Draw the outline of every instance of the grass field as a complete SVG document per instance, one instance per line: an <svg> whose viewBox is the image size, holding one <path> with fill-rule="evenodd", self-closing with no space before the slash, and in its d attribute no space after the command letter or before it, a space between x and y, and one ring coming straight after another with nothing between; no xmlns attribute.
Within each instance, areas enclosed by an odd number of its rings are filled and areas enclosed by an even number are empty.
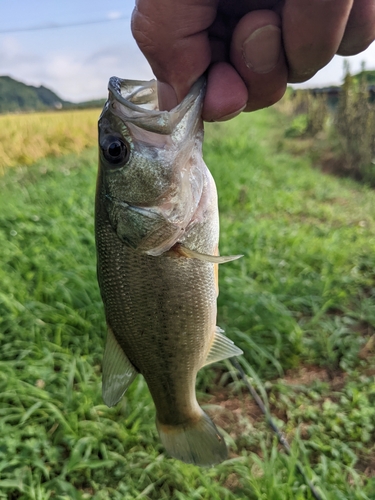
<svg viewBox="0 0 375 500"><path fill-rule="evenodd" d="M218 323L244 352L242 365L292 444L292 457L286 457L229 364L219 363L201 370L198 383L199 400L223 430L231 451L229 461L205 470L166 457L157 437L153 404L142 377L138 377L119 406L108 409L101 400L101 363L105 333L103 310L96 281L93 216L96 164L95 147L74 155L43 159L33 166L9 168L1 179L0 216L0 454L0 499L61 499L128 500L141 499L212 500L300 500L313 498L295 467L298 456L324 500L375 500L375 304L375 192L352 181L329 177L312 168L307 159L285 153L283 146L284 117L269 109L225 123L207 126L204 156L217 182L221 216L221 255L244 253L243 259L221 266Z"/></svg>

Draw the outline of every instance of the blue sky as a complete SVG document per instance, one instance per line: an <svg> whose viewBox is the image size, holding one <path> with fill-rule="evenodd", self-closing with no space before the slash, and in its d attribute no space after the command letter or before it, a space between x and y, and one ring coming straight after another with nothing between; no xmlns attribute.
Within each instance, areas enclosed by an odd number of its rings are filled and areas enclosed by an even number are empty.
<svg viewBox="0 0 375 500"><path fill-rule="evenodd" d="M147 63L132 38L130 30L130 18L134 4L134 0L112 0L108 2L101 0L20 0L10 1L0 0L0 71L0 75L8 75L30 84L38 85L43 84L57 92L61 97L75 101L104 97L109 77L115 75L125 78L144 79L152 79L152 73ZM43 26L53 24L66 24L113 19L105 23L34 31L1 33L5 30Z"/></svg>
<svg viewBox="0 0 375 500"><path fill-rule="evenodd" d="M130 21L134 0L112 0L108 2L101 0L18 0L12 1L0 0L0 75L9 75L17 79L33 85L44 85L52 89L65 99L76 101L105 97L109 77L114 75L130 79L151 79L152 73L147 62L140 52L131 36ZM304 86L317 86L341 83L343 74L343 58L336 57L329 65ZM353 71L357 71L364 59L367 68L375 70L375 42L367 51L357 56L348 58ZM15 32L3 32L11 29L39 27L60 24L81 23L100 20L109 22L35 31Z"/></svg>

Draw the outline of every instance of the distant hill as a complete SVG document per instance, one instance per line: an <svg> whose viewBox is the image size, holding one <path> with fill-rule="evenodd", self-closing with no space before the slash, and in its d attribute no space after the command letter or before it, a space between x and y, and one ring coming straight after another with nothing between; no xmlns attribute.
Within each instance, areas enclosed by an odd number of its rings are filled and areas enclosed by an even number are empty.
<svg viewBox="0 0 375 500"><path fill-rule="evenodd" d="M31 85L27 85L8 76L0 76L0 113L7 113L61 109L87 108L102 107L106 99L95 100L83 102L78 104L63 100L59 96L49 89L43 86L37 87Z"/></svg>

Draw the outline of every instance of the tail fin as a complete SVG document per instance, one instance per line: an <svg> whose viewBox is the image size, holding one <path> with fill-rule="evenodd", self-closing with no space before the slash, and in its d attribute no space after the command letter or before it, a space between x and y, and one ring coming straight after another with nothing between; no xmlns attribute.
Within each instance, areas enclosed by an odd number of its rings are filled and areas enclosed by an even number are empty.
<svg viewBox="0 0 375 500"><path fill-rule="evenodd" d="M161 441L169 455L184 462L202 466L210 466L221 462L227 458L227 448L223 438L210 418L202 411L199 420L190 421L182 425L173 426L161 424L160 422L156 422Z"/></svg>

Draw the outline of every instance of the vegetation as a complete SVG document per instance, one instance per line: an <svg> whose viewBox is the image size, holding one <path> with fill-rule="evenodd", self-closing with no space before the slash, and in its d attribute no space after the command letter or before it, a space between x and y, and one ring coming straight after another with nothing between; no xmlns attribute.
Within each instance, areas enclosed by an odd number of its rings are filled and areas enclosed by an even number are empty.
<svg viewBox="0 0 375 500"><path fill-rule="evenodd" d="M364 81L368 84L373 85L375 85L375 70L367 70L363 67L362 69L358 74L354 75L354 79L358 81L359 83L363 81Z"/></svg>
<svg viewBox="0 0 375 500"><path fill-rule="evenodd" d="M104 315L96 281L93 216L97 149L91 148L78 155L44 159L32 166L8 169L0 180L3 195L0 199L0 283L0 499L119 500L149 499L204 500L300 500L313 498L294 466L299 457L324 500L373 500L375 488L375 399L374 360L375 192L348 179L333 178L311 168L310 160L284 152L283 123L286 127L290 119L270 109L206 127L205 158L217 182L221 215L221 254L244 253L242 260L220 266L219 324L244 352L241 363L292 443L292 457L287 457L279 447L248 394L229 366L221 362L200 372L198 382L199 399L223 429L232 453L229 460L211 469L201 469L166 457L155 430L153 405L144 380L139 375L120 404L108 409L101 400L101 363L105 334Z"/></svg>
<svg viewBox="0 0 375 500"><path fill-rule="evenodd" d="M97 137L97 121L100 113L99 109L81 111L37 113L18 115L6 115L0 116L0 175L4 172L5 168L22 165L29 165L42 158L61 155L73 152L77 153L94 144Z"/></svg>
<svg viewBox="0 0 375 500"><path fill-rule="evenodd" d="M375 103L370 103L369 101L367 80L364 73L361 78L356 80L351 76L348 69L342 88L342 93L339 100L337 114L335 121L336 138L340 149L344 168L350 171L354 177L367 181L375 187Z"/></svg>
<svg viewBox="0 0 375 500"><path fill-rule="evenodd" d="M279 104L279 108L295 116L293 121L286 130L285 136L290 138L294 137L298 138L303 137L314 137L319 133L323 131L326 125L328 117L328 111L327 98L323 95L313 95L310 90L300 90L295 93L288 93L282 104Z"/></svg>
<svg viewBox="0 0 375 500"><path fill-rule="evenodd" d="M0 76L0 114L9 113L15 113L31 111L56 110L58 109L87 108L101 107L104 103L104 99L94 100L78 103L73 103L63 100L59 96L49 89L43 86L36 87L31 85L27 85L8 76Z"/></svg>
<svg viewBox="0 0 375 500"><path fill-rule="evenodd" d="M0 76L0 113L38 110L57 109L62 108L64 101L49 89L43 86L38 87L27 85L8 76Z"/></svg>
<svg viewBox="0 0 375 500"><path fill-rule="evenodd" d="M319 93L311 90L298 91L293 94L289 93L280 107L284 112L296 116L286 131L285 137L305 140L306 149L312 149L313 159L321 164L324 169L342 175L350 176L367 183L375 188L375 112L374 89L369 93L369 85L373 85L375 72L362 70L359 74L352 76L347 65L346 74L343 85L339 88L332 88L328 91Z"/></svg>

